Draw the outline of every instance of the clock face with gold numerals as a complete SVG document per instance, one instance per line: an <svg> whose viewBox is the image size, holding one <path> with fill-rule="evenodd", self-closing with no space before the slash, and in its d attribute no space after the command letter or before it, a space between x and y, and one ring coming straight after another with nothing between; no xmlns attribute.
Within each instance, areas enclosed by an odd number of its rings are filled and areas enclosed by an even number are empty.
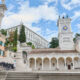
<svg viewBox="0 0 80 80"><path fill-rule="evenodd" d="M63 30L67 30L68 28L69 27L65 26L64 25Z"/></svg>

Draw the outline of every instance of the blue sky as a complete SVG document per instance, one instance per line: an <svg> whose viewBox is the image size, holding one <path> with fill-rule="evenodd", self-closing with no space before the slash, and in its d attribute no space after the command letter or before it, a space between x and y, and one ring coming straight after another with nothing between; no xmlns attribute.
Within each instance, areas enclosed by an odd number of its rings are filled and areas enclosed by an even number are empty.
<svg viewBox="0 0 80 80"><path fill-rule="evenodd" d="M8 9L5 13L5 15L2 22L2 27L4 28L8 28L13 27L20 24L21 22L22 21L24 25L25 25L37 33L42 36L49 41L50 41L52 37L54 37L58 35L58 31L57 22L59 14L62 18L63 14L64 16L68 15L72 20L71 26L72 28L72 32L73 30L74 34L78 32L79 34L80 32L80 0L6 0L6 4Z"/></svg>

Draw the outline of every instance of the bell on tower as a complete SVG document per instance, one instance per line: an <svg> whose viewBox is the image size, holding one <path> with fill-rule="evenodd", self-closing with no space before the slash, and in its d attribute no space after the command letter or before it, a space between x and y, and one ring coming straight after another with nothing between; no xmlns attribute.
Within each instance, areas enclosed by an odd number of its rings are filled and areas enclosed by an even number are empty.
<svg viewBox="0 0 80 80"><path fill-rule="evenodd" d="M2 4L5 4L5 0L1 0Z"/></svg>

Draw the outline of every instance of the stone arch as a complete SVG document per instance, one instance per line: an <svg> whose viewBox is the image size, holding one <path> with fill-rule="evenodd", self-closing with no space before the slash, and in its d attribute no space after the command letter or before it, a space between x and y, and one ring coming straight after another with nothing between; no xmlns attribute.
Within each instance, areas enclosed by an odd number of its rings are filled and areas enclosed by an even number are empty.
<svg viewBox="0 0 80 80"><path fill-rule="evenodd" d="M65 69L65 59L62 57L61 56L58 60L59 70L61 70Z"/></svg>
<svg viewBox="0 0 80 80"><path fill-rule="evenodd" d="M66 60L67 69L70 69L68 70L72 69L73 66L72 59L71 57L67 57Z"/></svg>
<svg viewBox="0 0 80 80"><path fill-rule="evenodd" d="M36 61L36 68L39 70L43 69L42 68L42 58L37 58Z"/></svg>
<svg viewBox="0 0 80 80"><path fill-rule="evenodd" d="M48 59L47 57L43 59L43 66L44 70L48 70L49 68L49 57Z"/></svg>
<svg viewBox="0 0 80 80"><path fill-rule="evenodd" d="M30 66L29 66L32 70L35 69L35 59L34 58L30 58L29 60L30 64Z"/></svg>
<svg viewBox="0 0 80 80"><path fill-rule="evenodd" d="M74 68L76 68L74 69L79 68L79 57L74 57L74 65L75 63Z"/></svg>
<svg viewBox="0 0 80 80"><path fill-rule="evenodd" d="M55 70L57 67L57 59L54 57L52 57L51 60L51 69Z"/></svg>

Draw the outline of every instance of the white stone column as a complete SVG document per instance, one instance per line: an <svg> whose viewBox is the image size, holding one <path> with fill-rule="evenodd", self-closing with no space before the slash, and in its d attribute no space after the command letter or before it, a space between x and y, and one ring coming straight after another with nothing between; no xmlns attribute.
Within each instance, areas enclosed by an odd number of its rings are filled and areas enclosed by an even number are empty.
<svg viewBox="0 0 80 80"><path fill-rule="evenodd" d="M49 59L49 68L51 71L51 59Z"/></svg>
<svg viewBox="0 0 80 80"><path fill-rule="evenodd" d="M43 58L42 60L42 71L43 69Z"/></svg>
<svg viewBox="0 0 80 80"><path fill-rule="evenodd" d="M58 60L57 58L57 69L59 69L59 65Z"/></svg>
<svg viewBox="0 0 80 80"><path fill-rule="evenodd" d="M79 58L79 69L80 67L80 56Z"/></svg>
<svg viewBox="0 0 80 80"><path fill-rule="evenodd" d="M30 60L28 58L28 68L30 68Z"/></svg>
<svg viewBox="0 0 80 80"><path fill-rule="evenodd" d="M74 58L72 59L73 67L72 69L74 70Z"/></svg>
<svg viewBox="0 0 80 80"><path fill-rule="evenodd" d="M67 69L66 60L67 59L63 59L65 60L65 71Z"/></svg>
<svg viewBox="0 0 80 80"><path fill-rule="evenodd" d="M35 60L35 71L36 69L36 58Z"/></svg>

